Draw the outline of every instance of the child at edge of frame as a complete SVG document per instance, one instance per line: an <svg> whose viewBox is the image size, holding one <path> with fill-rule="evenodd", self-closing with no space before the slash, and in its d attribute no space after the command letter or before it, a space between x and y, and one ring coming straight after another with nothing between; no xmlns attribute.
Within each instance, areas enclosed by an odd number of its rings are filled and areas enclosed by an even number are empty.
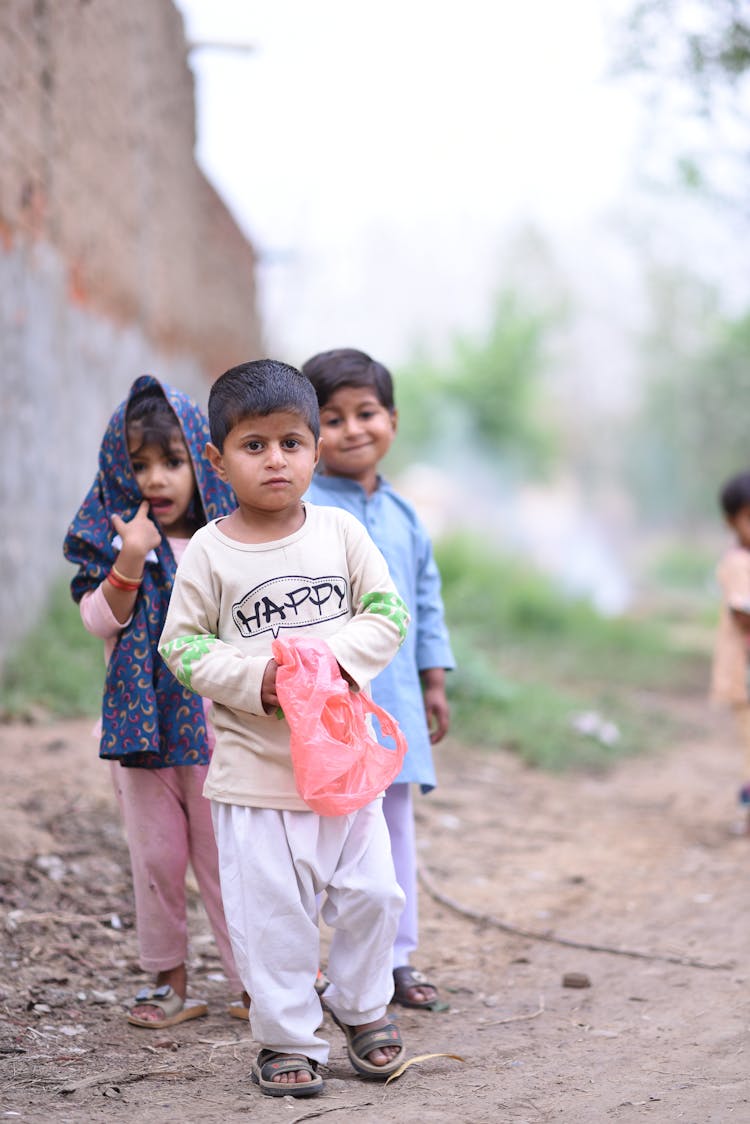
<svg viewBox="0 0 750 1124"><path fill-rule="evenodd" d="M321 459L307 497L313 502L341 507L359 518L385 557L392 576L411 612L410 632L394 661L375 679L370 690L375 701L395 717L407 737L408 749L402 772L386 791L383 807L390 836L396 875L406 900L393 949L394 1001L406 1007L434 1010L448 1009L433 983L409 964L418 942L417 857L411 785L418 783L424 795L437 785L431 748L448 732L450 716L445 687L447 671L455 667L444 617L440 577L429 536L411 505L379 474L378 468L396 436L397 420L392 376L386 367L360 350L343 348L318 353L301 366L316 390L321 417Z"/></svg>
<svg viewBox="0 0 750 1124"><path fill-rule="evenodd" d="M750 471L744 471L726 480L719 492L719 505L733 540L719 561L716 572L721 595L720 615L715 641L711 685L711 701L731 707L743 750L743 779L737 794L742 816L734 826L735 833L750 834L750 695L748 677L750 658Z"/></svg>
<svg viewBox="0 0 750 1124"><path fill-rule="evenodd" d="M129 848L135 903L136 927L141 968L155 976L155 985L138 990L127 1017L130 1024L153 1031L209 1014L206 1002L187 998L188 925L185 880L188 862L192 867L230 987L241 990L221 901L217 852L209 806L201 794L214 741L205 703L177 683L158 655L157 647L178 563L194 531L208 519L229 512L235 507L231 491L214 473L203 454L209 430L205 416L191 397L146 374L134 381L128 395L112 415L101 441L98 474L66 533L62 552L78 568L70 587L87 631L103 640L106 668L101 717L95 732L100 735L99 756L108 762ZM245 1014L244 1000L230 1005L228 1014Z"/></svg>
<svg viewBox="0 0 750 1124"><path fill-rule="evenodd" d="M302 502L319 457L319 412L313 385L295 368L270 358L231 367L212 384L208 406L211 440L206 452L217 474L231 485L239 505L234 513L209 523L194 535L180 565L160 645L161 654L180 681L213 700L217 742L204 790L211 802L218 847L223 900L237 964L246 990L252 997L250 1020L253 1037L260 1047L250 1075L265 1096L311 1096L324 1088L318 1067L328 1061L329 1044L320 1034L321 1000L315 986L320 961L319 896L326 892L320 914L332 930L325 1007L345 1036L348 1059L360 1077L382 1081L396 1073L405 1056L399 1029L386 1015L392 994L391 949L404 899L394 874L381 797L346 815L322 816L308 808L297 792L291 758L289 727L279 707L272 642L282 620L286 636L324 640L348 683L360 691L395 655L407 630L408 616L381 555L359 522L343 510Z"/></svg>

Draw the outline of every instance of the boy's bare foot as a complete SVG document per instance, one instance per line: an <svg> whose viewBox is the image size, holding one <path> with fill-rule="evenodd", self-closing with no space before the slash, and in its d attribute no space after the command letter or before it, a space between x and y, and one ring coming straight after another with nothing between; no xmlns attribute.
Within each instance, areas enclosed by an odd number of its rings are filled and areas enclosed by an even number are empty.
<svg viewBox="0 0 750 1124"><path fill-rule="evenodd" d="M185 965L181 964L175 968L157 973L155 988L167 985L171 986L174 992L184 1000L186 996L187 986L187 973ZM165 1021L166 1016L163 1010L156 1005L145 1002L131 1008L130 1014L141 1020L157 1024Z"/></svg>

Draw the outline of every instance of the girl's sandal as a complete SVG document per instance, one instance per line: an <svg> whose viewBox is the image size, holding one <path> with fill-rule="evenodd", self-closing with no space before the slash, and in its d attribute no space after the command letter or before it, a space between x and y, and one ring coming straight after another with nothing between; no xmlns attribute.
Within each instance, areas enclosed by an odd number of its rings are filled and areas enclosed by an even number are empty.
<svg viewBox="0 0 750 1124"><path fill-rule="evenodd" d="M201 1000L183 999L177 994L170 985L163 985L157 988L144 987L136 995L131 1007L146 1005L158 1008L163 1013L163 1017L156 1020L144 1019L131 1013L127 1017L130 1024L146 1029L157 1030L176 1025L208 1014L208 1005Z"/></svg>
<svg viewBox="0 0 750 1124"><path fill-rule="evenodd" d="M231 1017L249 1022L249 1006L247 1006L240 1000L229 1005L227 1009L227 1014Z"/></svg>
<svg viewBox="0 0 750 1124"><path fill-rule="evenodd" d="M246 990L243 990L239 1001L235 1001L230 1004L227 1009L227 1014L234 1018L249 1021L249 1017L251 1001L249 994Z"/></svg>
<svg viewBox="0 0 750 1124"><path fill-rule="evenodd" d="M330 984L330 981L326 974L319 967L314 986L317 994L320 997L324 994Z"/></svg>
<svg viewBox="0 0 750 1124"><path fill-rule="evenodd" d="M297 1097L313 1096L321 1092L324 1087L323 1079L317 1072L317 1063L303 1054L281 1054L264 1048L258 1055L251 1074L252 1081L260 1087L260 1092L267 1096L278 1097L286 1096ZM275 1082L272 1077L297 1071L306 1071L312 1080L302 1083Z"/></svg>

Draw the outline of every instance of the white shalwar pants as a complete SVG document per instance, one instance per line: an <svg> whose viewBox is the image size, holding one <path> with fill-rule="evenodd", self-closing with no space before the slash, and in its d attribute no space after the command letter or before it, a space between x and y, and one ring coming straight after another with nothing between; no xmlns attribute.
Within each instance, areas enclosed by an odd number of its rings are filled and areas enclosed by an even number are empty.
<svg viewBox="0 0 750 1124"><path fill-rule="evenodd" d="M393 968L409 965L411 956L418 944L418 902L416 840L411 784L398 782L391 784L384 794L383 809L388 828L395 871L398 882L405 895L405 905L400 917L393 952Z"/></svg>
<svg viewBox="0 0 750 1124"><path fill-rule="evenodd" d="M334 931L328 959L326 1001L341 1022L357 1026L382 1017L393 994L392 947L405 898L396 881L381 799L348 816L323 817L309 811L288 811L231 805L212 801L224 909L238 971L251 1000L250 1019L253 1037L263 1048L282 1053L301 1053L323 1065L328 1059L329 1044L316 1033L321 1021L321 1004L314 987L320 959L317 894L327 892L320 915Z"/></svg>

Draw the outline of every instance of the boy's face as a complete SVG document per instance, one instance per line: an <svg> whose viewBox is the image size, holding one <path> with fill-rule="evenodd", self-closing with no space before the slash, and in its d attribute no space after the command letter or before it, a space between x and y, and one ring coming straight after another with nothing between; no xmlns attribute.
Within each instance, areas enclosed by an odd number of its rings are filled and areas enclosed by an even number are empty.
<svg viewBox="0 0 750 1124"><path fill-rule="evenodd" d="M278 411L266 416L249 416L243 419L227 434L222 453L212 443L207 446L207 456L217 474L233 487L240 509L246 517L261 519L268 516L275 517L298 509L301 498L308 488L318 459L318 442L300 414L289 411Z"/></svg>
<svg viewBox="0 0 750 1124"><path fill-rule="evenodd" d="M734 532L740 545L746 549L750 550L750 505L746 505L739 510L735 516L728 518L727 522Z"/></svg>
<svg viewBox="0 0 750 1124"><path fill-rule="evenodd" d="M379 463L388 451L395 436L397 425L397 411L391 412L381 404L374 389L367 387L343 387L335 391L320 411L321 425L321 462L324 474L349 478L367 487L374 484Z"/></svg>

